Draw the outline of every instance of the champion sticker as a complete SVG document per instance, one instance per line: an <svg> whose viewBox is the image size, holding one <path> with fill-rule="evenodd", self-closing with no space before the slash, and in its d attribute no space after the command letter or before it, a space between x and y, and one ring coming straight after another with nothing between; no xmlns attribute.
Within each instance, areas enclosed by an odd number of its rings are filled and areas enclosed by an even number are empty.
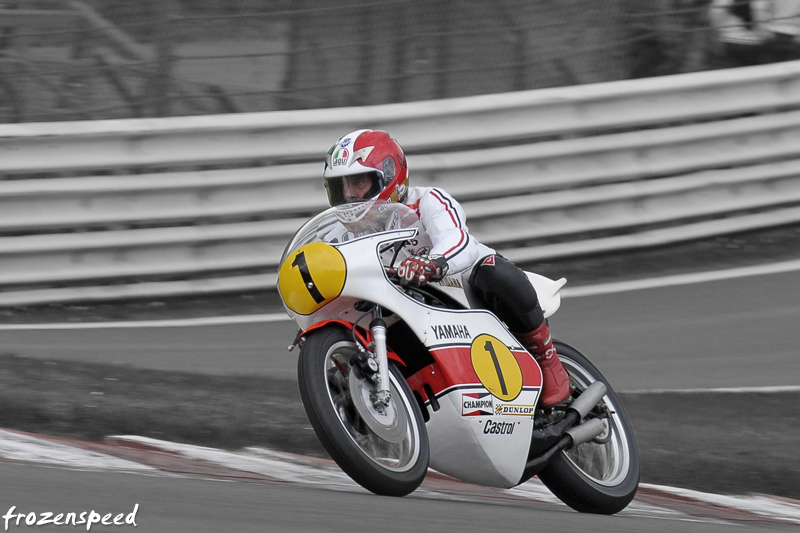
<svg viewBox="0 0 800 533"><path fill-rule="evenodd" d="M494 407L492 394L487 393L472 393L468 394L462 394L462 416L484 416L493 414Z"/></svg>

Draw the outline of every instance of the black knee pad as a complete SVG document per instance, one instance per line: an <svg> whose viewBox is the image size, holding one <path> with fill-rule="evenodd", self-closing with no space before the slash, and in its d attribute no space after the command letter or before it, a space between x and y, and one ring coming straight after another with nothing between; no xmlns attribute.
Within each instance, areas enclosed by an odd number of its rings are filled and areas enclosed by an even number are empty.
<svg viewBox="0 0 800 533"><path fill-rule="evenodd" d="M539 327L544 321L544 316L535 290L529 281L526 274L512 263L500 255L495 254L486 257L473 268L469 280L470 286L483 305L503 320L512 332L521 333L532 331Z"/></svg>

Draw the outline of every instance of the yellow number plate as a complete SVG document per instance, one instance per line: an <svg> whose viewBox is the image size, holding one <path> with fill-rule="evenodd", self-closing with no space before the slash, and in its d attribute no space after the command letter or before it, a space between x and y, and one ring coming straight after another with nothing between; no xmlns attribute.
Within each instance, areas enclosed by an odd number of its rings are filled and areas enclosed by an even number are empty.
<svg viewBox="0 0 800 533"><path fill-rule="evenodd" d="M472 365L481 383L496 397L505 401L510 401L516 398L522 390L523 380L522 372L519 363L508 347L498 339L488 334L482 334L475 338L470 348Z"/></svg>
<svg viewBox="0 0 800 533"><path fill-rule="evenodd" d="M343 255L334 247L326 243L314 242L303 246L291 254L280 267L278 282L279 291L288 308L296 313L303 315L310 315L340 295L346 279L346 265Z"/></svg>

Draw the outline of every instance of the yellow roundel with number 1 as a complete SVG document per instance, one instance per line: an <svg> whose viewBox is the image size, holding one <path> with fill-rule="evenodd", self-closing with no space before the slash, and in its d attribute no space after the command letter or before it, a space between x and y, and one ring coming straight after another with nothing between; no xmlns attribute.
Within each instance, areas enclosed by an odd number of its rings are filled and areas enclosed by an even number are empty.
<svg viewBox="0 0 800 533"><path fill-rule="evenodd" d="M470 350L472 366L481 382L489 391L493 395L501 400L508 401L514 400L522 391L523 379L521 368L518 362L508 347L498 339L488 334L481 334L473 340Z"/></svg>
<svg viewBox="0 0 800 533"><path fill-rule="evenodd" d="M291 253L281 266L279 271L278 286L281 295L288 308L296 313L303 315L311 314L339 296L344 286L346 275L346 264L343 256L336 248L326 243L314 242L305 245Z"/></svg>

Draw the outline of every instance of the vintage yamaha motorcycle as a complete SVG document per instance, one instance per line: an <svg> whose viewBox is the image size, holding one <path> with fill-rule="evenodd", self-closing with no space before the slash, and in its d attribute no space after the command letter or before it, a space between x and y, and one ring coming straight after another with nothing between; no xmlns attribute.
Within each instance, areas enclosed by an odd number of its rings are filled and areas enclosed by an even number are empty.
<svg viewBox="0 0 800 533"><path fill-rule="evenodd" d="M286 310L300 328L293 347L299 344L298 379L303 404L317 436L336 463L356 482L376 494L402 496L414 491L423 480L429 467L456 478L481 485L510 488L537 476L558 498L577 511L610 514L623 510L633 498L639 483L639 458L633 430L620 401L598 369L579 351L557 340L554 345L575 389L569 400L545 409L538 404L543 377L538 364L495 315L474 305L468 286L458 275L422 287L401 284L393 268L419 244L418 216L403 204L364 203L328 209L301 226L282 256L278 285ZM548 318L560 307L559 290L566 282L528 273Z"/></svg>

